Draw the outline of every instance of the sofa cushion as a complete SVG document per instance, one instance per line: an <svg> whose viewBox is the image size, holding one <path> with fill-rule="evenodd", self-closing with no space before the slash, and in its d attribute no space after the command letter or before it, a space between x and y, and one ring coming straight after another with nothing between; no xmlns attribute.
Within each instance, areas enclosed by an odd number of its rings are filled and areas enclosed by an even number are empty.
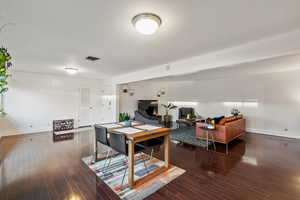
<svg viewBox="0 0 300 200"><path fill-rule="evenodd" d="M226 119L226 123L231 122L237 119L236 118L235 116L230 116L232 117L227 117Z"/></svg>
<svg viewBox="0 0 300 200"><path fill-rule="evenodd" d="M225 117L222 119L221 120L219 123L219 125L225 125L226 121L226 118Z"/></svg>

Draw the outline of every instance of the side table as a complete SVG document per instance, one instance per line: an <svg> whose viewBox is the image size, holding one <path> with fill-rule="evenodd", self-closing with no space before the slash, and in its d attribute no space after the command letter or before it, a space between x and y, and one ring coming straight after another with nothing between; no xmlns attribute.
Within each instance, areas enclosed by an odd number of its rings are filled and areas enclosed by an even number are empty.
<svg viewBox="0 0 300 200"><path fill-rule="evenodd" d="M211 140L213 142L214 150L216 150L216 148L214 138L214 132L215 128L213 129L212 129L205 127L201 127L199 128L205 131L206 131L206 134L207 148L208 151L208 141ZM209 134L211 134L211 138L210 140L209 138Z"/></svg>

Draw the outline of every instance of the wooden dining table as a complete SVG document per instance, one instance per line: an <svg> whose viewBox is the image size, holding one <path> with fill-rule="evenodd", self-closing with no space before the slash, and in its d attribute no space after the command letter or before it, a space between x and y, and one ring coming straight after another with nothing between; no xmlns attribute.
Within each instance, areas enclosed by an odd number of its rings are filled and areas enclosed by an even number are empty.
<svg viewBox="0 0 300 200"><path fill-rule="evenodd" d="M126 135L128 142L128 183L131 188L137 187L138 186L157 176L166 171L170 168L170 161L171 157L170 152L170 137L171 129L169 128L162 128L158 127L157 129L151 130L141 130L140 132L127 134L123 133ZM140 179L136 180L134 180L134 172L135 156L134 158L135 152L135 144L141 142L153 139L159 137L164 137L164 166L147 175ZM109 127L108 132L114 131L118 132L118 129L124 128L126 127L117 127L115 128L110 128ZM137 124L132 126L132 128L137 128L145 124Z"/></svg>

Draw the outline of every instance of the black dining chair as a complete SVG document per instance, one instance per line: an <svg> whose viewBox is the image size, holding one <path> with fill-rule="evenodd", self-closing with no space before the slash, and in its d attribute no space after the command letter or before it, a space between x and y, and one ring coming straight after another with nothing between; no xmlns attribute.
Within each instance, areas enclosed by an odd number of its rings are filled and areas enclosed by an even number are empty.
<svg viewBox="0 0 300 200"><path fill-rule="evenodd" d="M163 136L149 140L137 143L136 146L137 146L146 150L151 150L150 156L150 160L152 160L154 151L154 149L162 145L163 145L164 141L164 136Z"/></svg>
<svg viewBox="0 0 300 200"><path fill-rule="evenodd" d="M128 167L128 147L127 138L125 134L119 132L113 131L111 133L110 131L110 136L109 140L110 146L112 149L124 155L127 161L127 166L124 173L122 180L121 187L122 188L124 180ZM135 153L139 153L143 150L145 149L140 146L136 145L135 146ZM149 173L149 171L146 164L145 159L142 157L145 168L148 173Z"/></svg>
<svg viewBox="0 0 300 200"><path fill-rule="evenodd" d="M95 149L96 147L95 154L95 162L97 161L98 157L98 142L104 145L109 147L108 133L107 128L100 125L94 125L95 131ZM110 154L111 154L112 150L111 149L107 152L103 168L104 171L106 164L106 163ZM109 163L110 165L110 162ZM108 166L109 168L109 165Z"/></svg>

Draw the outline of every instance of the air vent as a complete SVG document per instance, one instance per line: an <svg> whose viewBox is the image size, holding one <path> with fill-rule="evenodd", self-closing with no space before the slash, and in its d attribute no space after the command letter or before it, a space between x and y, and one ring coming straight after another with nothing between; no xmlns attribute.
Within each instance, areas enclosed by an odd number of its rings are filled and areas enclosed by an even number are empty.
<svg viewBox="0 0 300 200"><path fill-rule="evenodd" d="M93 61L99 60L100 58L92 56L88 56L87 58L86 56L86 60Z"/></svg>

